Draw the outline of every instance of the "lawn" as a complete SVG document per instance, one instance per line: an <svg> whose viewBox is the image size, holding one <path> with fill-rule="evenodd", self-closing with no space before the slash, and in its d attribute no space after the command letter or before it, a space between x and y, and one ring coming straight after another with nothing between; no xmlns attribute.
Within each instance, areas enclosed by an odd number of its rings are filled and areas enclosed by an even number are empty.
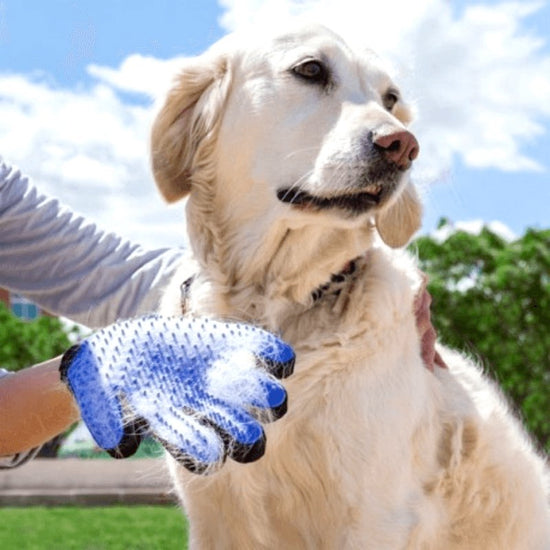
<svg viewBox="0 0 550 550"><path fill-rule="evenodd" d="M120 506L98 507L68 507L46 507L6 508L0 509L0 549L5 550L180 550L187 548L187 534L186 523L179 508L167 506Z"/></svg>

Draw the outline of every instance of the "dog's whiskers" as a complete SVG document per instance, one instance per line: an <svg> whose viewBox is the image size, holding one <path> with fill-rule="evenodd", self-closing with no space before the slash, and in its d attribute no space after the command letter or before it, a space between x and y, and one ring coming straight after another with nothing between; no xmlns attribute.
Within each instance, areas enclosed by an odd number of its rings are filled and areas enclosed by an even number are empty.
<svg viewBox="0 0 550 550"><path fill-rule="evenodd" d="M312 146L310 147L304 148L296 150L291 152L286 155L285 160L288 160L300 154L305 153L313 152L317 152L319 148L316 146Z"/></svg>
<svg viewBox="0 0 550 550"><path fill-rule="evenodd" d="M303 182L309 178L313 172L311 169L295 181L287 188L285 193L283 196L283 200L291 194L295 190L300 188ZM294 202L294 198L288 202L291 204Z"/></svg>

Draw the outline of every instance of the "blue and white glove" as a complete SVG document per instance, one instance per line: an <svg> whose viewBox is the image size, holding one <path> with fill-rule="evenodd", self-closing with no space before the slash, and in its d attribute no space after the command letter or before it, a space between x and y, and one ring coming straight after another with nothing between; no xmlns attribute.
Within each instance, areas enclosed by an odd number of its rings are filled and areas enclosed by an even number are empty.
<svg viewBox="0 0 550 550"><path fill-rule="evenodd" d="M98 445L117 458L129 457L137 450L142 436L147 433L159 440L168 451L189 470L200 473L215 470L228 456L240 462L251 462L262 456L265 449L265 436L260 422L274 420L286 413L287 393L277 379L292 374L295 356L290 347L270 333L252 326L200 318L184 318L151 316L118 323L99 331L65 353L60 367L61 377L75 396L83 419Z"/></svg>

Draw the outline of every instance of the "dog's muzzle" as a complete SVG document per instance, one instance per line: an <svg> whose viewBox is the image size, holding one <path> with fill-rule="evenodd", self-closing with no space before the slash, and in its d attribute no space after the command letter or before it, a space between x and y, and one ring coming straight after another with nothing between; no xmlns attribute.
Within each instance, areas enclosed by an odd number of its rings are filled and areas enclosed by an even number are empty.
<svg viewBox="0 0 550 550"><path fill-rule="evenodd" d="M337 176L340 181L346 181L345 192L336 192L328 194L314 195L303 187L285 187L277 191L278 200L300 210L317 211L337 209L351 215L362 214L382 205L399 187L403 179L403 175L411 166L419 151L418 141L409 131L402 130L381 135L370 131L362 148L362 160L355 166L348 163L341 166Z"/></svg>

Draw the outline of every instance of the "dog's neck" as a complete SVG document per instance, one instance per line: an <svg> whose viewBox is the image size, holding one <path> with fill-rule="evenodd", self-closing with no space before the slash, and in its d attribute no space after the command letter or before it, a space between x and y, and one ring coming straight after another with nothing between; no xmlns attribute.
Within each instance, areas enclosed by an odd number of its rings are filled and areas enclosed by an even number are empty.
<svg viewBox="0 0 550 550"><path fill-rule="evenodd" d="M285 317L307 310L325 293L335 291L340 278L352 270L350 262L367 251L375 240L373 227L367 225L351 229L338 229L316 226L291 229L282 225L273 226L256 241L248 235L240 235L226 248L213 247L210 251L194 250L212 287L216 288L219 297L217 310L221 301L225 304L223 308L227 315L240 319L259 322L272 329L280 327Z"/></svg>
<svg viewBox="0 0 550 550"><path fill-rule="evenodd" d="M330 296L338 297L343 290L348 286L353 279L357 270L358 262L366 257L362 257L347 262L339 272L332 274L327 282L313 290L310 295L310 299L312 306L322 301L325 297ZM189 303L192 285L197 276L193 275L182 282L180 286L181 302L182 313L186 313L189 308Z"/></svg>
<svg viewBox="0 0 550 550"><path fill-rule="evenodd" d="M335 229L314 226L287 231L277 248L273 249L268 269L261 274L266 296L274 298L282 297L296 303L308 304L312 292L330 281L332 275L340 273L350 261L364 253L371 246L373 239L372 230L367 227L353 230Z"/></svg>

